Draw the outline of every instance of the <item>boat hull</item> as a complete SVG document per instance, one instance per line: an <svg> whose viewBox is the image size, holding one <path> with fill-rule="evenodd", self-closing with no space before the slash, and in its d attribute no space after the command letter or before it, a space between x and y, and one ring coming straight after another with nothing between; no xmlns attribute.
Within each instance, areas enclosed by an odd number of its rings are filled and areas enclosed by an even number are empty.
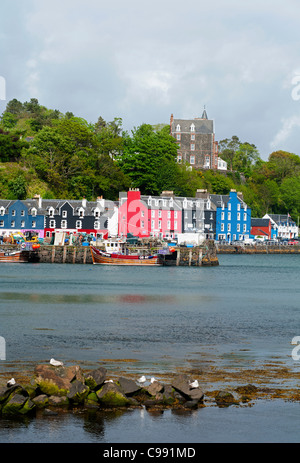
<svg viewBox="0 0 300 463"><path fill-rule="evenodd" d="M28 252L20 251L0 251L0 262L7 263L27 263L29 260L29 254Z"/></svg>
<svg viewBox="0 0 300 463"><path fill-rule="evenodd" d="M159 256L134 256L118 254L110 254L102 251L92 246L90 246L92 256L93 264L109 265L130 266L158 266L162 265L161 261Z"/></svg>

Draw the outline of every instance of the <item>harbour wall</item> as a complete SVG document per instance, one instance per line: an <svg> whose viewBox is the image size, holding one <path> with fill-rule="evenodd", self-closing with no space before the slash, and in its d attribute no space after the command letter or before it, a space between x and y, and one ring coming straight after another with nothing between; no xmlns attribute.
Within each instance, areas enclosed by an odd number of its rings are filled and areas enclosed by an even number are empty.
<svg viewBox="0 0 300 463"><path fill-rule="evenodd" d="M300 254L300 245L266 245L260 244L256 246L252 245L220 245L216 244L216 250L217 254Z"/></svg>

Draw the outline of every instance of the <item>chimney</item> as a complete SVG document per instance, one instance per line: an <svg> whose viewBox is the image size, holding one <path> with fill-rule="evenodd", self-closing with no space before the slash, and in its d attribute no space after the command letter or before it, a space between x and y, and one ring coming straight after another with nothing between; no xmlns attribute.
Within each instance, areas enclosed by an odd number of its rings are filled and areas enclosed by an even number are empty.
<svg viewBox="0 0 300 463"><path fill-rule="evenodd" d="M163 197L170 197L174 198L174 192L172 191L165 190L164 192L163 190L160 196Z"/></svg>
<svg viewBox="0 0 300 463"><path fill-rule="evenodd" d="M209 196L208 190L206 189L197 189L196 194L196 198L198 198L207 199Z"/></svg>
<svg viewBox="0 0 300 463"><path fill-rule="evenodd" d="M37 200L38 204L38 208L41 208L42 206L42 199L40 195L36 195L32 198L36 200Z"/></svg>
<svg viewBox="0 0 300 463"><path fill-rule="evenodd" d="M86 207L87 203L87 201L85 197L83 197L82 202L82 206L85 207Z"/></svg>

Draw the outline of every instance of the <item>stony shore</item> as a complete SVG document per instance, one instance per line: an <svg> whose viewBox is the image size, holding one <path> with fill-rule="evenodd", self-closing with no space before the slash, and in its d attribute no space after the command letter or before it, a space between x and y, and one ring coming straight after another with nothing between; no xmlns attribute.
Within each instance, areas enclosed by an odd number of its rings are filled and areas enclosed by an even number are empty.
<svg viewBox="0 0 300 463"><path fill-rule="evenodd" d="M99 411L110 409L125 409L143 407L150 411L169 409L191 410L209 406L245 406L254 405L258 399L280 399L300 402L300 392L299 388L300 374L285 367L275 362L256 368L229 370L220 370L214 367L201 370L180 371L170 375L156 375L154 380L149 377L142 383L131 374L102 366L97 367L91 370L84 370L79 365L63 366L53 366L49 364L37 364L33 372L13 372L15 383L10 386L6 384L11 377L7 372L0 375L0 417L11 417L27 415L35 415L39 413L50 414L69 411L79 408L83 410L92 409Z"/></svg>

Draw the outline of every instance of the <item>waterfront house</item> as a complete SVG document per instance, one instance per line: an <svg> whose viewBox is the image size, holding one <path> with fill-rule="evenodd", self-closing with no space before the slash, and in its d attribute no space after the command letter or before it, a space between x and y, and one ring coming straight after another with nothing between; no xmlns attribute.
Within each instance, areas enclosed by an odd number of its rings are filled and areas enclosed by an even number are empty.
<svg viewBox="0 0 300 463"><path fill-rule="evenodd" d="M20 232L24 234L29 231L34 231L38 236L43 237L44 233L44 216L40 201L36 201L36 199L28 199L24 200L0 200L0 236L8 236L14 233Z"/></svg>
<svg viewBox="0 0 300 463"><path fill-rule="evenodd" d="M299 230L297 225L294 221L289 214L265 214L263 218L269 218L274 229L277 229L277 235L279 239L289 239L298 238Z"/></svg>
<svg viewBox="0 0 300 463"><path fill-rule="evenodd" d="M235 190L231 190L229 195L221 195L211 194L210 198L212 205L211 209L215 209L216 215L216 234L215 236L217 240L225 240L229 242L237 240L242 241L250 237L251 227L251 210L247 205L243 199L243 195Z"/></svg>

